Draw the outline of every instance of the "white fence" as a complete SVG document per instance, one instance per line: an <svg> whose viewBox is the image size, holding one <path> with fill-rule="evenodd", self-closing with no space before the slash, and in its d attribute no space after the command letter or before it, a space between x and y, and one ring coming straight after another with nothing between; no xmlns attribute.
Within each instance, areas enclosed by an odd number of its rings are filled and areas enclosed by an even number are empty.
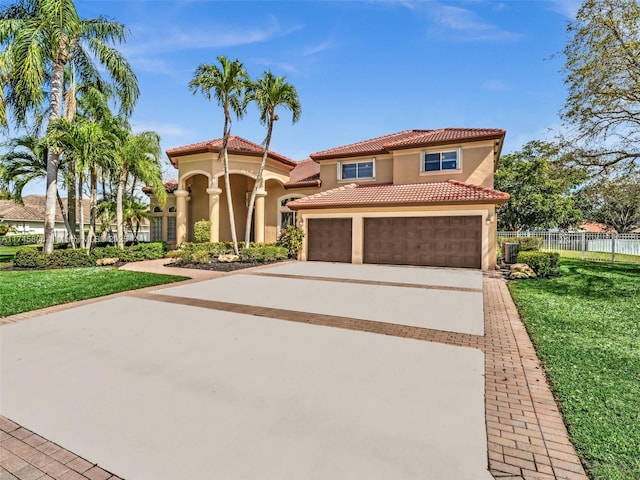
<svg viewBox="0 0 640 480"><path fill-rule="evenodd" d="M640 233L621 234L613 233L593 233L581 231L575 232L522 231L520 232L498 232L498 237L506 238L513 237L541 237L543 241L543 250L552 251L572 252L573 256L589 260L612 261L625 261L625 258L615 257L621 255L640 256Z"/></svg>

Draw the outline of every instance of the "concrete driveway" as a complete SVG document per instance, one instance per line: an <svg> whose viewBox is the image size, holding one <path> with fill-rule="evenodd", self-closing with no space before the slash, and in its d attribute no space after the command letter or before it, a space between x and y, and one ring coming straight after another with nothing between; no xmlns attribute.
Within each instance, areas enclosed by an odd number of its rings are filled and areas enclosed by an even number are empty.
<svg viewBox="0 0 640 480"><path fill-rule="evenodd" d="M296 263L140 294L135 293L3 326L0 331L0 410L3 415L128 479L281 479L294 478L317 479L388 478L488 479L484 397L484 356L481 350L402 337L406 330L457 332L470 337L483 335L482 276L480 271L309 263Z"/></svg>

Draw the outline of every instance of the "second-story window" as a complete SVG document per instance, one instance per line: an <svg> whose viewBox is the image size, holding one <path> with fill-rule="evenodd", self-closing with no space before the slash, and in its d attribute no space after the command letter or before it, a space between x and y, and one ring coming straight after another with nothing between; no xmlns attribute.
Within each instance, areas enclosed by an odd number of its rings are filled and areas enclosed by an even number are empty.
<svg viewBox="0 0 640 480"><path fill-rule="evenodd" d="M460 152L458 148L454 150L438 152L423 152L422 172L434 172L452 170L460 170Z"/></svg>
<svg viewBox="0 0 640 480"><path fill-rule="evenodd" d="M338 164L338 170L339 180L366 179L371 179L375 177L375 160L368 160L366 161L344 163L342 162Z"/></svg>

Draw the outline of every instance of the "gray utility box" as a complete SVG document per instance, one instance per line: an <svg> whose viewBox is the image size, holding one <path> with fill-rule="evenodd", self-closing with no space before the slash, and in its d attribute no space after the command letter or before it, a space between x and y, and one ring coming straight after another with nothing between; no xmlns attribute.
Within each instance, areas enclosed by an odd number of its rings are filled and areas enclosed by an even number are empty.
<svg viewBox="0 0 640 480"><path fill-rule="evenodd" d="M507 264L512 264L517 263L517 258L519 250L519 243L504 243L504 259Z"/></svg>

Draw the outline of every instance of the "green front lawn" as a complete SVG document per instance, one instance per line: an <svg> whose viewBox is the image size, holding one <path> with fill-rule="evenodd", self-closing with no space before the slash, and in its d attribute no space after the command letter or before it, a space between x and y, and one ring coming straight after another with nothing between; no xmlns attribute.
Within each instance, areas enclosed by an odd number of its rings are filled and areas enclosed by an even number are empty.
<svg viewBox="0 0 640 480"><path fill-rule="evenodd" d="M559 401L572 439L594 479L640 479L640 265L603 264L567 259L561 259L562 276L552 279L509 282L510 290L551 381L554 393Z"/></svg>
<svg viewBox="0 0 640 480"><path fill-rule="evenodd" d="M0 317L2 317L55 305L102 296L114 293L185 280L186 277L164 275L120 270L108 267L94 267L92 268L81 268L52 270L16 271L0 271Z"/></svg>
<svg viewBox="0 0 640 480"><path fill-rule="evenodd" d="M585 259L602 262L611 262L611 253L599 252L585 252ZM627 263L640 264L640 256L636 255L622 254L617 253L615 256L616 263ZM548 250L551 251L556 251L563 257L577 259L581 259L581 251L557 250Z"/></svg>
<svg viewBox="0 0 640 480"><path fill-rule="evenodd" d="M19 248L24 248L21 246L0 246L0 264L7 263L12 263L15 253Z"/></svg>

